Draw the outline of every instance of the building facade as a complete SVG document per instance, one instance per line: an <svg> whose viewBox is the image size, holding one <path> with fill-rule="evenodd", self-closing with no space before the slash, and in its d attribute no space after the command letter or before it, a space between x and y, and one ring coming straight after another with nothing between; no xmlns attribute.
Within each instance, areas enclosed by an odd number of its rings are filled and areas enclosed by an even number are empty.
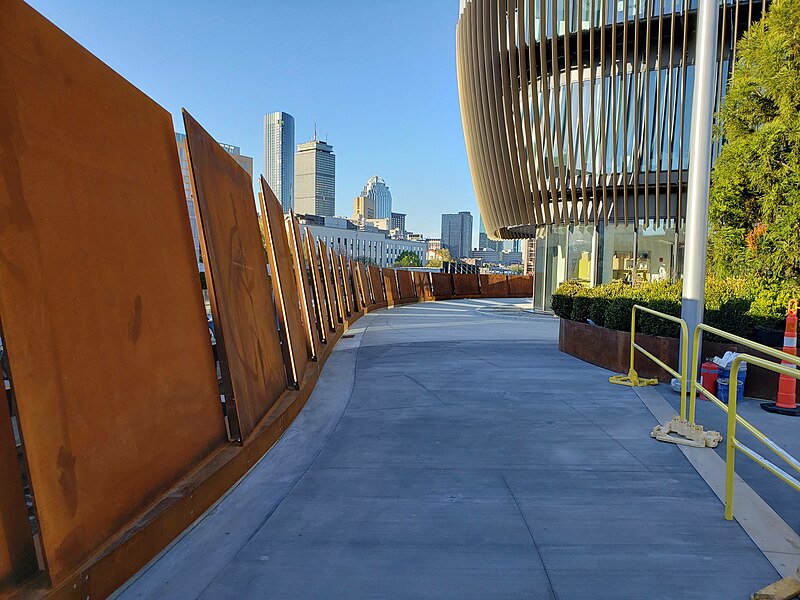
<svg viewBox="0 0 800 600"><path fill-rule="evenodd" d="M380 219L387 218L391 218L392 208L392 197L388 187L383 179L378 176L373 176L368 180L363 189L361 196L366 197L370 199L374 208L374 218Z"/></svg>
<svg viewBox="0 0 800 600"><path fill-rule="evenodd" d="M294 209L295 149L295 124L293 116L284 112L275 112L264 116L264 177L282 205L284 212Z"/></svg>
<svg viewBox="0 0 800 600"><path fill-rule="evenodd" d="M441 237L442 247L449 251L453 259L468 258L471 249L473 217L468 211L462 211L455 214L442 214Z"/></svg>
<svg viewBox="0 0 800 600"><path fill-rule="evenodd" d="M354 198L353 220L362 221L366 219L375 219L375 208L373 199L367 196L358 196Z"/></svg>
<svg viewBox="0 0 800 600"><path fill-rule="evenodd" d="M391 229L394 230L398 230L403 235L406 231L406 214L402 213L392 212L390 217Z"/></svg>
<svg viewBox="0 0 800 600"><path fill-rule="evenodd" d="M295 212L333 217L335 213L335 156L333 152L333 147L325 142L314 140L298 145L295 157Z"/></svg>
<svg viewBox="0 0 800 600"><path fill-rule="evenodd" d="M479 213L479 236L478 249L487 249L499 252L503 249L504 242L501 240L494 240L489 238L485 229L482 216Z"/></svg>
<svg viewBox="0 0 800 600"><path fill-rule="evenodd" d="M381 267L390 267L394 265L398 258L403 252L410 251L418 256L423 266L426 264L426 243L421 241L399 240L392 239L384 233L377 232L361 231L349 220L338 218L298 215L303 230L309 229L312 234L320 239L329 247L346 256L357 260L361 259Z"/></svg>
<svg viewBox="0 0 800 600"><path fill-rule="evenodd" d="M623 0L616 2L573 0L528 0L524 2L462 0L456 45L459 92L463 128L474 188L488 237L498 239L533 238L535 245L535 304L548 310L551 292L565 279L576 279L588 285L619 279L637 281L680 277L683 258L683 225L685 216L693 90L697 0ZM720 0L715 113L724 96L735 58L735 44L752 21L761 17L765 4L756 0Z"/></svg>

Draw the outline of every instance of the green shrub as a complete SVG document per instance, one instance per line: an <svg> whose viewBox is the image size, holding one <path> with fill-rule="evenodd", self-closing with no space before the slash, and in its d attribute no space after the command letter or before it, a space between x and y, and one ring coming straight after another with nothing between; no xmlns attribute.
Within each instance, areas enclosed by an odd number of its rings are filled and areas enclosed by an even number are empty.
<svg viewBox="0 0 800 600"><path fill-rule="evenodd" d="M584 323L590 318L590 310L595 298L589 293L582 295L576 295L573 299L573 303L571 315L571 320Z"/></svg>
<svg viewBox="0 0 800 600"><path fill-rule="evenodd" d="M605 322L605 313L611 301L610 298L601 296L595 296L590 303L589 312L589 319L597 326L604 326Z"/></svg>
<svg viewBox="0 0 800 600"><path fill-rule="evenodd" d="M643 312L637 314L637 329L646 335L677 338L680 337L681 326L677 323ZM679 301L660 299L647 302L647 307L654 310L673 316L680 317L681 306Z"/></svg>
<svg viewBox="0 0 800 600"><path fill-rule="evenodd" d="M633 306L638 302L634 298L620 296L616 298L610 299L604 317L604 326L611 329L623 331L629 331L631 324L631 315Z"/></svg>
<svg viewBox="0 0 800 600"><path fill-rule="evenodd" d="M572 281L564 281L551 296L551 307L556 316L566 319L571 319L574 297L579 294L585 293L587 288L579 283Z"/></svg>

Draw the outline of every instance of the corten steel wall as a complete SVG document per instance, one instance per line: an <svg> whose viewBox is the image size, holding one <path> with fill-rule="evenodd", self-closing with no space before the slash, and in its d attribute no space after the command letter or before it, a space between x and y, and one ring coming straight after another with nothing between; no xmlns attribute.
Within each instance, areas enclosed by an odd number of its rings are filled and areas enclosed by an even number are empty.
<svg viewBox="0 0 800 600"><path fill-rule="evenodd" d="M398 302L400 298L395 271L393 268L386 267L382 269L382 274L387 303L389 306L393 306Z"/></svg>
<svg viewBox="0 0 800 600"><path fill-rule="evenodd" d="M454 292L452 275L448 273L431 273L432 287L433 296L437 299L451 298L453 296Z"/></svg>
<svg viewBox="0 0 800 600"><path fill-rule="evenodd" d="M509 293L509 297L532 297L533 293L533 281L532 277L523 275L508 275Z"/></svg>
<svg viewBox="0 0 800 600"><path fill-rule="evenodd" d="M290 381L293 385L298 386L302 380L309 360L313 355L307 332L308 315L301 314L300 305L300 290L297 286L292 256L288 251L290 247L282 208L277 198L262 176L260 182L261 191L259 197L263 227L271 272L271 281L283 342L287 347Z"/></svg>
<svg viewBox="0 0 800 600"><path fill-rule="evenodd" d="M398 269L396 273L400 298L404 301L410 301L415 299L413 278L412 276L412 272L404 269Z"/></svg>
<svg viewBox="0 0 800 600"><path fill-rule="evenodd" d="M487 274L481 274L480 277L481 291L481 295L487 297L505 297L509 295L510 291L507 275Z"/></svg>
<svg viewBox="0 0 800 600"><path fill-rule="evenodd" d="M240 441L227 438L170 115L19 0L6 0L0 13L0 181L0 323L8 355L13 397L40 531L44 576L19 582L38 572L7 403L0 403L0 587L25 585L26 596L105 597L158 553L227 491L275 442L301 410L337 340L362 313L386 306L380 269L344 260L307 233L304 243L293 214L286 223L267 185L262 194L272 281L267 272L250 178L191 116L185 114L191 176L231 428ZM386 269L384 274L392 301L413 297L412 274ZM419 301L433 299L429 273L413 273ZM301 384L297 390L287 386L287 369ZM286 336L288 353L281 352L279 321ZM437 297L453 297L451 287L438 290ZM451 282L450 275L437 273L437 280ZM369 279L377 302L370 300Z"/></svg>
<svg viewBox="0 0 800 600"><path fill-rule="evenodd" d="M477 274L470 274L461 273L457 274L453 274L453 279L454 295L464 297L472 297L481 295L479 275Z"/></svg>
<svg viewBox="0 0 800 600"><path fill-rule="evenodd" d="M47 570L53 582L61 581L184 475L201 463L226 441L171 117L168 113L20 0L5 0L0 11L0 264L0 314Z"/></svg>
<svg viewBox="0 0 800 600"><path fill-rule="evenodd" d="M229 419L233 436L246 439L287 387L287 371L284 367L283 351L275 325L276 311L271 292L271 284L264 265L264 254L254 201L251 178L185 110L184 118L192 188L218 349L227 406L235 417Z"/></svg>
<svg viewBox="0 0 800 600"><path fill-rule="evenodd" d="M508 0L466 0L457 28L456 41L458 85L464 135L476 196L488 235L497 238L533 237L536 227L553 224L644 223L684 219L693 85L697 0L531 0L525 3ZM761 17L765 0L726 0L720 4L715 111L723 95L735 61L735 43L752 21Z"/></svg>

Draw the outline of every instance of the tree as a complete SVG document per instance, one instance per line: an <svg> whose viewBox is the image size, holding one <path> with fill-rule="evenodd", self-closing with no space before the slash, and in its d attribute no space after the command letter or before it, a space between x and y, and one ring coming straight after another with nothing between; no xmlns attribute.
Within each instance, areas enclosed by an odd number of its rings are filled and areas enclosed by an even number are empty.
<svg viewBox="0 0 800 600"><path fill-rule="evenodd" d="M422 267L422 262L418 256L414 252L410 251L404 251L398 256L394 266L405 267Z"/></svg>
<svg viewBox="0 0 800 600"><path fill-rule="evenodd" d="M715 134L725 142L713 171L709 210L711 228L709 259L713 271L722 276L748 274L766 281L800 280L800 0L778 0L771 5L762 21L753 24L737 45L737 61L720 116L720 126Z"/></svg>
<svg viewBox="0 0 800 600"><path fill-rule="evenodd" d="M436 253L434 258L428 261L427 266L429 267L438 268L442 267L443 262L452 262L453 260L449 250L445 248L440 248Z"/></svg>

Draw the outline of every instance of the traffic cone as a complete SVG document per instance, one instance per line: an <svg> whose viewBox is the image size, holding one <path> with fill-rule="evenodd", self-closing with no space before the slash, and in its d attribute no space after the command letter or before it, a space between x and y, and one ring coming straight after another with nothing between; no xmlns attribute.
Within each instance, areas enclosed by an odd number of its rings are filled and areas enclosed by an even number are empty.
<svg viewBox="0 0 800 600"><path fill-rule="evenodd" d="M800 416L800 411L796 403L796 387L797 379L784 374L780 374L778 391L776 403L764 403L760 406L768 412L790 416ZM783 349L785 353L797 356L797 348L798 302L796 298L789 301ZM780 363L791 368L796 368L795 364L784 360Z"/></svg>

